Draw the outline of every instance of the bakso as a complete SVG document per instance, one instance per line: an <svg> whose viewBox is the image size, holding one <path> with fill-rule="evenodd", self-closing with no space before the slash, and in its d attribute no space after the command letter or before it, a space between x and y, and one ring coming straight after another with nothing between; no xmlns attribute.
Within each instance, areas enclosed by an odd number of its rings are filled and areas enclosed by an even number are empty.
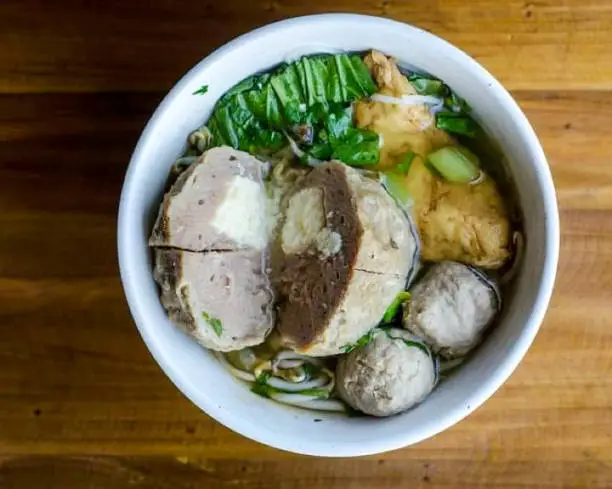
<svg viewBox="0 0 612 489"><path fill-rule="evenodd" d="M371 342L350 352L339 359L336 374L338 392L342 399L355 409L374 416L389 416L403 411L422 401L432 391L437 379L437 366L434 358L428 347L405 331L399 329L377 330L371 334Z"/></svg>
<svg viewBox="0 0 612 489"><path fill-rule="evenodd" d="M464 355L479 342L483 332L500 309L500 297L495 285L480 272L471 267L455 262L441 262L433 265L424 277L411 289L411 301L404 305L403 326L412 333L424 339L434 352L448 358Z"/></svg>

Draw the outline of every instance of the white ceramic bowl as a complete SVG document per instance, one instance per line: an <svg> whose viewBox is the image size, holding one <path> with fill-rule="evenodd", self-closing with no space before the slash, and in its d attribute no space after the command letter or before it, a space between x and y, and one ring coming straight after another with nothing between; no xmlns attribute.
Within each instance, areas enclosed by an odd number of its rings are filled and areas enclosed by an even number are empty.
<svg viewBox="0 0 612 489"><path fill-rule="evenodd" d="M542 321L552 292L558 257L559 239L558 213L552 179L541 145L526 118L508 92L480 65L461 51L433 35L405 24L381 18L340 14L330 14L291 19L260 28L227 44L204 59L181 79L160 104L142 134L129 165L121 196L118 226L118 245L121 276L131 311L142 336L155 359L180 390L207 414L234 431L265 444L289 451L320 456L353 456L378 453L413 444L436 434L456 423L478 407L502 385L525 355ZM415 66L444 80L471 105L476 117L499 144L510 162L510 171L516 183L524 218L526 249L514 296L507 299L507 309L499 325L479 348L471 360L451 378L439 386L424 403L403 414L385 419L343 417L288 408L253 394L226 371L213 357L170 323L159 301L157 288L152 276L151 260L147 240L171 164L184 148L187 135L207 119L217 99L235 83L256 72L268 69L281 61L316 52L363 51L373 48L395 57L403 64ZM193 92L205 83L210 87L205 96L192 96Z"/></svg>

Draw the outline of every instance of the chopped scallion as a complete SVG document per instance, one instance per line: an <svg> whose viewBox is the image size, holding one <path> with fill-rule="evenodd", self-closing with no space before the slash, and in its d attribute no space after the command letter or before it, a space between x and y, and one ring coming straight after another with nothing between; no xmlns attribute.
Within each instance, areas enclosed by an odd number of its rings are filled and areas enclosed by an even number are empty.
<svg viewBox="0 0 612 489"><path fill-rule="evenodd" d="M444 178L450 182L467 184L479 177L480 172L479 167L479 158L466 148L457 146L449 146L440 149L428 155L427 160L440 174Z"/></svg>
<svg viewBox="0 0 612 489"><path fill-rule="evenodd" d="M382 319L382 323L384 324L392 322L396 317L401 306L404 302L410 299L411 295L408 291L403 291L398 293L394 300L386 310Z"/></svg>
<svg viewBox="0 0 612 489"><path fill-rule="evenodd" d="M211 327L216 334L216 335L220 337L222 335L223 331L223 326L221 321L217 318L211 316L205 312L202 312L201 314L203 318Z"/></svg>

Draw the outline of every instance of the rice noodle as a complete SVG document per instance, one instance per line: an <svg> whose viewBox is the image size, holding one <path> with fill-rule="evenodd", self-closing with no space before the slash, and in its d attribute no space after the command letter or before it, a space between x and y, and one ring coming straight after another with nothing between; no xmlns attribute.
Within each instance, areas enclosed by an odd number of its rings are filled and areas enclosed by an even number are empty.
<svg viewBox="0 0 612 489"><path fill-rule="evenodd" d="M233 366L225 357L222 353L218 352L214 352L215 357L219 360L222 365L229 370L232 375L241 380L249 382L255 382L256 379L254 374L239 369Z"/></svg>
<svg viewBox="0 0 612 489"><path fill-rule="evenodd" d="M332 384L324 376L320 376L311 380L303 382L295 383L280 379L276 377L271 377L266 380L266 383L272 387L290 392L298 392L304 390L316 388L324 388Z"/></svg>
<svg viewBox="0 0 612 489"><path fill-rule="evenodd" d="M299 393L270 393L269 396L270 398L282 403L300 406L306 402L320 399L320 396L297 394Z"/></svg>
<svg viewBox="0 0 612 489"><path fill-rule="evenodd" d="M300 404L299 403L299 407L306 408L314 410L322 411L339 412L346 412L346 408L344 404L340 401L333 399L317 399L315 400L307 401Z"/></svg>
<svg viewBox="0 0 612 489"><path fill-rule="evenodd" d="M290 350L283 350L277 354L274 358L275 361L288 360L302 360L306 362L314 365L320 367L322 366L322 362L318 358L306 356Z"/></svg>
<svg viewBox="0 0 612 489"><path fill-rule="evenodd" d="M283 369L298 368L304 365L305 362L302 360L292 360L286 359L288 360L280 360L274 364L273 362L273 366L276 366L277 369Z"/></svg>

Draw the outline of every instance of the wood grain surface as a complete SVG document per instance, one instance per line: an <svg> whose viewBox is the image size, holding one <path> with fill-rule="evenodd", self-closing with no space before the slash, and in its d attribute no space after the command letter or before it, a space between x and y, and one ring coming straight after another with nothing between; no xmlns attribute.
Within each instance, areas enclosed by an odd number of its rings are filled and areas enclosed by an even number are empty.
<svg viewBox="0 0 612 489"><path fill-rule="evenodd" d="M533 1L457 0L417 1L369 0L171 1L4 0L0 5L0 489L8 488L310 488L612 488L612 160L612 1ZM150 357L130 318L119 281L116 259L116 213L123 174L138 135L163 94L182 73L221 43L262 24L289 16L329 11L349 11L389 16L427 29L460 46L491 70L513 93L535 127L549 157L561 207L562 243L557 285L549 313L531 351L505 386L477 412L451 429L419 445L382 456L339 460L322 460L283 453L243 439L206 417L175 389Z"/></svg>

